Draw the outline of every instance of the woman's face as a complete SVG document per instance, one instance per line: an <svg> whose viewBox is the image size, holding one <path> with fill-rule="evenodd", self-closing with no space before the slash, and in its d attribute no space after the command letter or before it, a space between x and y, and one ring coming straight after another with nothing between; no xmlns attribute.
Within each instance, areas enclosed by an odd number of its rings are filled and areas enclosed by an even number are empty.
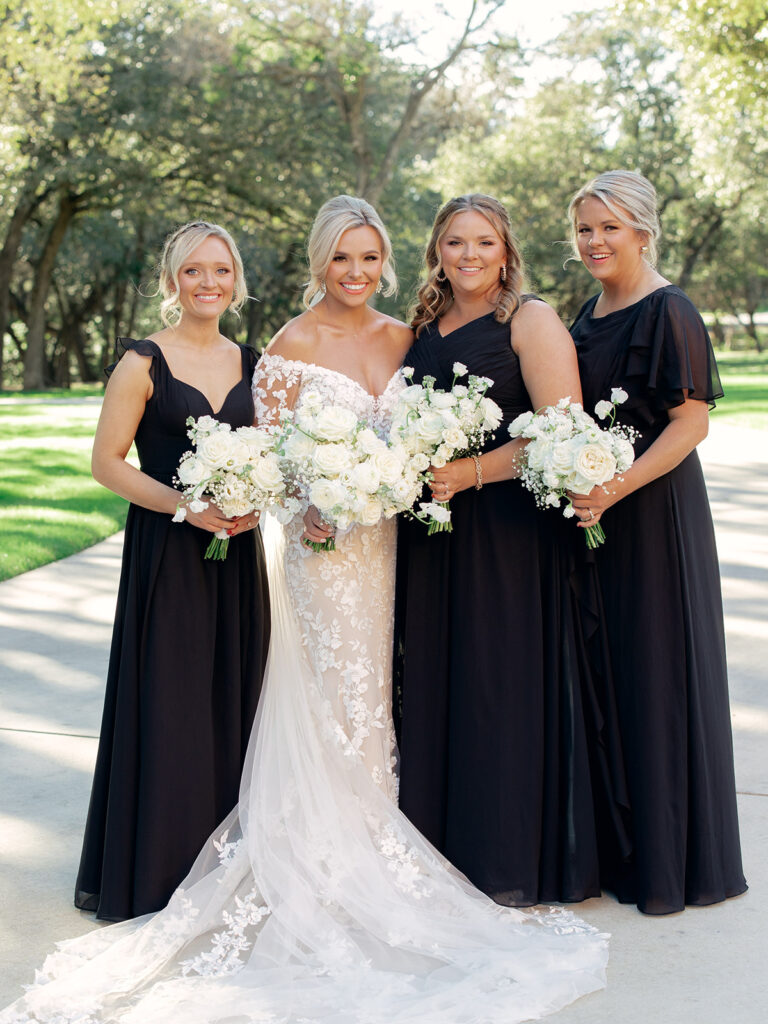
<svg viewBox="0 0 768 1024"><path fill-rule="evenodd" d="M505 243L488 219L477 210L468 210L455 214L439 242L439 252L441 264L455 296L484 297L496 291L500 285L501 268L506 265L507 254Z"/></svg>
<svg viewBox="0 0 768 1024"><path fill-rule="evenodd" d="M234 262L229 247L220 237L209 236L196 247L180 268L178 278L180 296L179 301L184 314L199 319L219 318L232 302L235 279Z"/></svg>
<svg viewBox="0 0 768 1024"><path fill-rule="evenodd" d="M325 284L327 298L340 302L345 306L358 307L364 305L375 292L381 276L383 264L382 242L378 233L372 226L364 225L346 231L341 237L326 273Z"/></svg>
<svg viewBox="0 0 768 1024"><path fill-rule="evenodd" d="M582 201L578 209L576 226L579 252L581 259L594 278L603 284L620 283L636 275L642 264L642 248L645 244L645 235L616 218L602 201L594 197L588 197Z"/></svg>

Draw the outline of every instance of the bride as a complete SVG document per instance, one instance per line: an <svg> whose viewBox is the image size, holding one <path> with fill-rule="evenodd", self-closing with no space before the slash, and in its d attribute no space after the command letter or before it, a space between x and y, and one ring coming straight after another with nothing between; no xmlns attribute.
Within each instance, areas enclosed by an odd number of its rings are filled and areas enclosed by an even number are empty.
<svg viewBox="0 0 768 1024"><path fill-rule="evenodd" d="M390 705L395 543L394 520L371 527L353 527L337 538L336 551L316 553L310 543L326 530L310 508L305 523L298 517L282 529L270 521L268 551L274 629L264 687L242 779L239 804L210 839L164 911L98 930L62 945L47 960L26 994L0 1014L2 1024L436 1024L509 1023L539 1018L604 985L607 939L566 910L524 912L498 906L478 891L426 842L396 807L396 751ZM389 238L375 210L363 200L341 195L322 206L309 241L310 282L304 297L310 308L280 331L257 367L253 385L258 419L273 424L283 409L320 398L349 408L383 434L404 381L397 370L412 339L409 329L367 304L383 280L389 293L395 286Z"/></svg>

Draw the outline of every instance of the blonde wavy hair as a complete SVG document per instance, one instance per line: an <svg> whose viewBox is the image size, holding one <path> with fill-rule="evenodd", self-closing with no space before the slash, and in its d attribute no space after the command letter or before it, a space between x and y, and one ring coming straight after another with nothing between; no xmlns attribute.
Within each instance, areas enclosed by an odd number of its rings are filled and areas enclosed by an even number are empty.
<svg viewBox="0 0 768 1024"><path fill-rule="evenodd" d="M578 231L579 207L586 198L599 199L619 222L634 229L644 236L648 251L642 256L654 267L658 258L658 242L661 236L661 228L658 214L656 190L649 180L639 173L626 170L613 170L602 173L591 180L574 195L568 207L568 215L570 231L570 241L575 260L581 260L578 245Z"/></svg>
<svg viewBox="0 0 768 1024"><path fill-rule="evenodd" d="M436 320L448 310L453 302L452 288L443 271L440 255L440 242L447 232L452 220L457 214L468 211L476 211L484 216L504 243L506 251L506 280L499 280L499 292L496 299L495 318L500 323L508 323L519 307L525 280L525 269L518 242L513 233L508 212L502 203L493 197L480 193L471 193L453 198L444 204L437 214L425 252L426 280L419 288L410 319L417 336L425 325Z"/></svg>
<svg viewBox="0 0 768 1024"><path fill-rule="evenodd" d="M362 198L342 194L328 200L319 209L312 226L307 245L307 252L310 277L303 294L304 305L309 308L322 298L325 292L325 278L342 235L349 230L368 225L376 230L381 240L382 250L382 278L385 283L383 294L389 296L397 292L397 281L390 238L380 216L373 206Z"/></svg>
<svg viewBox="0 0 768 1024"><path fill-rule="evenodd" d="M221 226L210 222L200 220L187 223L178 228L168 236L165 242L159 268L159 289L163 297L160 309L161 319L166 326L172 326L179 322L181 315L179 276L181 268L198 246L207 238L212 236L221 239L227 246L232 257L234 269L234 286L232 303L229 308L237 314L248 296L242 259L235 243L230 234Z"/></svg>

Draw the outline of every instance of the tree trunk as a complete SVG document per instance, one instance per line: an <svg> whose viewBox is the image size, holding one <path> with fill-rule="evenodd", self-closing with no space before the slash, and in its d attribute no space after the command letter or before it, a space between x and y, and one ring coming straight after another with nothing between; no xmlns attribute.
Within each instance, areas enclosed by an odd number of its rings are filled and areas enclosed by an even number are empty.
<svg viewBox="0 0 768 1024"><path fill-rule="evenodd" d="M76 212L76 205L73 197L65 190L60 198L57 216L50 229L37 264L32 292L29 305L30 309L24 365L24 390L38 390L46 387L45 348L46 304L57 254L64 238L69 224Z"/></svg>
<svg viewBox="0 0 768 1024"><path fill-rule="evenodd" d="M0 390L2 390L3 372L4 339L10 323L10 290L13 271L24 228L31 215L42 200L46 192L36 196L34 188L27 188L23 192L12 214L0 254Z"/></svg>

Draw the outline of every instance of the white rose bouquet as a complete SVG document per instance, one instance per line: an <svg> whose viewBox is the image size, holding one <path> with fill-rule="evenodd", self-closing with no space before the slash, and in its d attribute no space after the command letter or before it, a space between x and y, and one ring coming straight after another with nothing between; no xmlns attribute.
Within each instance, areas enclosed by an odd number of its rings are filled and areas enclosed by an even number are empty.
<svg viewBox="0 0 768 1024"><path fill-rule="evenodd" d="M486 435L498 428L504 415L496 402L485 395L493 380L469 374L467 384L458 384L457 380L468 375L467 366L457 361L453 366L454 375L450 392L434 388L435 377L425 376L421 384L412 384L401 393L394 411L389 440L393 447L402 447L419 472L424 473L430 466L441 467L456 459L481 452ZM428 534L451 530L450 511L448 502L420 502L419 510L408 509L409 514L428 524ZM402 372L408 377L412 377L413 369L406 366Z"/></svg>
<svg viewBox="0 0 768 1024"><path fill-rule="evenodd" d="M303 501L304 506L314 505L327 523L342 531L353 525L374 526L383 518L389 518L413 504L422 486L423 479L403 448L390 446L345 406L324 404L322 397L308 392L299 409L283 419L278 448L283 469L292 489ZM325 541L310 544L315 551L335 550L335 537L330 537Z"/></svg>
<svg viewBox="0 0 768 1024"><path fill-rule="evenodd" d="M622 388L612 388L610 401L604 400L597 403L595 411L600 420L609 417L609 426L603 430L579 403L571 403L568 397L536 413L526 412L517 417L508 427L511 437L530 438L522 457L521 483L534 494L539 507L559 507L563 497L567 503L562 513L567 519L576 514L566 492L587 493L595 486L603 486L617 474L626 471L634 461L633 442L638 433L633 428L614 424L616 407L627 399L627 393ZM593 550L605 541L605 535L600 522L585 529L587 546Z"/></svg>
<svg viewBox="0 0 768 1024"><path fill-rule="evenodd" d="M178 467L175 482L180 485L183 496L173 518L174 522L184 521L188 509L194 512L202 511L208 504L204 496L210 497L226 517L236 517L268 509L279 515L292 514L294 504L298 509L298 502L286 496L286 483L275 447L275 435L252 425L234 429L210 416L204 416L196 419L187 418L188 434L195 448L184 453ZM217 531L205 552L205 558L226 559L229 541L226 531Z"/></svg>

